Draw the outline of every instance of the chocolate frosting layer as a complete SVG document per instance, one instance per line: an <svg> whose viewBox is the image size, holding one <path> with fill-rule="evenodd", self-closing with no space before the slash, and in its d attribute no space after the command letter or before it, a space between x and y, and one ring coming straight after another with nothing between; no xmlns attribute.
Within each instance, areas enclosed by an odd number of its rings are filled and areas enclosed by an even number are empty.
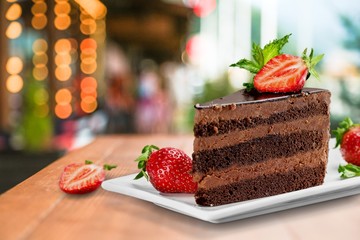
<svg viewBox="0 0 360 240"><path fill-rule="evenodd" d="M260 93L254 90L249 92L247 92L244 88L230 95L210 101L205 103L199 104L194 105L196 109L201 109L212 108L218 106L235 105L248 104L264 102L273 101L283 100L287 98L298 97L314 93L325 92L329 92L328 90L315 88L303 88L300 92L294 93Z"/></svg>

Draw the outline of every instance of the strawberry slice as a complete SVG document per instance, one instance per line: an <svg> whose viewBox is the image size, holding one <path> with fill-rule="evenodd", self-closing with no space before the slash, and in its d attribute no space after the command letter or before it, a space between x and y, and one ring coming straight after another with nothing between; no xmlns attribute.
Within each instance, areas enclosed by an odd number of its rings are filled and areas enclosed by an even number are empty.
<svg viewBox="0 0 360 240"><path fill-rule="evenodd" d="M309 71L306 62L300 57L287 54L281 54L269 60L254 77L254 87L260 92L269 92L276 93L295 92L300 91L303 87L307 78Z"/></svg>
<svg viewBox="0 0 360 240"><path fill-rule="evenodd" d="M105 179L105 170L109 170L117 166L105 165L103 167L96 165L89 161L86 161L85 164L77 163L70 164L65 167L63 172L60 177L59 184L61 190L67 193L74 194L81 194L91 192L97 189Z"/></svg>

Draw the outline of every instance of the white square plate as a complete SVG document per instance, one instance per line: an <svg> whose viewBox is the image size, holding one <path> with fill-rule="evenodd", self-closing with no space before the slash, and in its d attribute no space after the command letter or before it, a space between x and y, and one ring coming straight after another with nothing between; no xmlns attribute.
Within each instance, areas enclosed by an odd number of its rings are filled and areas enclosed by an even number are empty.
<svg viewBox="0 0 360 240"><path fill-rule="evenodd" d="M337 169L340 163L345 164L338 149L333 149L335 139L331 139L330 144L329 158L326 177L322 185L306 189L263 198L246 201L213 207L203 207L196 204L193 195L187 194L164 194L160 193L153 188L151 184L144 179L137 180L133 180L136 174L129 175L105 181L102 183L102 187L106 190L134 197L143 200L151 202L161 207L183 214L206 221L214 223L221 223L279 211L321 202L353 195L360 193L360 177L342 180L339 176Z"/></svg>

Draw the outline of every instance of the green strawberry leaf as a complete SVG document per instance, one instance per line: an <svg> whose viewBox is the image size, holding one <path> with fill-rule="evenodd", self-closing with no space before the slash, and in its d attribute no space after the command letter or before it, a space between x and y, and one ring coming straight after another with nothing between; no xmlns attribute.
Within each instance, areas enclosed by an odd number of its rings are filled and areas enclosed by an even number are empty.
<svg viewBox="0 0 360 240"><path fill-rule="evenodd" d="M360 167L352 164L349 164L345 165L339 165L338 170L339 173L341 173L340 177L343 179L355 177L356 176L360 176Z"/></svg>
<svg viewBox="0 0 360 240"><path fill-rule="evenodd" d="M93 164L93 162L89 160L85 160L85 164L88 165Z"/></svg>
<svg viewBox="0 0 360 240"><path fill-rule="evenodd" d="M302 58L306 64L309 72L312 75L317 79L320 79L319 75L315 69L315 67L320 61L324 56L324 54L319 54L321 55L314 56L314 52L312 48L308 57L307 54L307 49L305 49L302 54Z"/></svg>
<svg viewBox="0 0 360 240"><path fill-rule="evenodd" d="M141 155L135 159L135 162L138 162L138 169L140 169L140 172L135 176L134 180L140 179L140 178L144 177L148 180L149 180L148 175L146 172L146 164L149 158L153 151L157 151L160 148L154 145L146 145L142 150Z"/></svg>
<svg viewBox="0 0 360 240"><path fill-rule="evenodd" d="M334 148L336 148L341 144L342 140L343 137L346 132L353 126L354 126L353 121L348 117L343 120L343 121L339 123L339 125L336 130L334 130L331 132L335 135L336 139L336 144Z"/></svg>

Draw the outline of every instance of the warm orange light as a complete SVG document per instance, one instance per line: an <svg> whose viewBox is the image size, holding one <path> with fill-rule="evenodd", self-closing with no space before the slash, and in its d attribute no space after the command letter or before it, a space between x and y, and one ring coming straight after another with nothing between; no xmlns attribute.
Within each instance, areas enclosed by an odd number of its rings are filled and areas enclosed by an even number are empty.
<svg viewBox="0 0 360 240"><path fill-rule="evenodd" d="M95 61L95 65L96 63L96 59L92 57L86 57L88 58L83 58L82 61L83 64L88 65L93 65Z"/></svg>
<svg viewBox="0 0 360 240"><path fill-rule="evenodd" d="M6 71L10 74L18 74L22 71L23 67L23 61L18 57L10 57L7 62L6 65Z"/></svg>
<svg viewBox="0 0 360 240"><path fill-rule="evenodd" d="M71 10L71 7L69 3L64 1L65 2L58 2L55 6L54 11L56 15L67 14L69 14Z"/></svg>
<svg viewBox="0 0 360 240"><path fill-rule="evenodd" d="M7 0L7 2L12 3L16 2L18 0Z"/></svg>
<svg viewBox="0 0 360 240"><path fill-rule="evenodd" d="M97 28L95 20L91 18L89 18L84 20L83 20L81 24L80 25L80 29L83 34L88 35L93 34L96 30L96 26Z"/></svg>
<svg viewBox="0 0 360 240"><path fill-rule="evenodd" d="M41 81L46 79L48 75L48 67L47 69L46 65L42 65L44 66L35 66L35 68L33 70L33 75L36 80Z"/></svg>
<svg viewBox="0 0 360 240"><path fill-rule="evenodd" d="M43 39L38 39L34 41L33 46L32 48L34 53L43 53L47 51L48 47L48 46L47 42Z"/></svg>
<svg viewBox="0 0 360 240"><path fill-rule="evenodd" d="M58 54L64 52L70 52L71 48L71 42L67 39L59 39L55 44L55 52Z"/></svg>
<svg viewBox="0 0 360 240"><path fill-rule="evenodd" d="M16 93L20 91L23 87L23 79L18 75L10 75L7 80L6 83L6 87L8 91L12 93Z"/></svg>
<svg viewBox="0 0 360 240"><path fill-rule="evenodd" d="M95 72L97 68L97 64L98 63L94 62L90 64L86 64L82 62L80 65L80 68L83 73L87 74L91 74Z"/></svg>
<svg viewBox="0 0 360 240"><path fill-rule="evenodd" d="M20 17L22 13L22 9L20 5L17 3L15 3L11 5L7 11L5 16L7 20L12 21L16 20Z"/></svg>
<svg viewBox="0 0 360 240"><path fill-rule="evenodd" d="M83 79L82 80L80 84L81 89L84 89L89 87L94 88L98 87L97 86L97 82L95 78L91 77L86 77Z"/></svg>
<svg viewBox="0 0 360 240"><path fill-rule="evenodd" d="M96 51L90 48L91 49L85 49L85 50L81 52L80 58L83 62L84 59L89 58L96 59L97 57L97 55Z"/></svg>
<svg viewBox="0 0 360 240"><path fill-rule="evenodd" d="M61 105L70 104L72 99L72 97L71 93L69 89L64 88L59 90L58 90L55 95L55 99L56 103Z"/></svg>
<svg viewBox="0 0 360 240"><path fill-rule="evenodd" d="M55 107L55 114L58 118L62 119L66 119L67 118L71 115L72 111L72 108L70 104L62 105L57 104Z"/></svg>
<svg viewBox="0 0 360 240"><path fill-rule="evenodd" d="M55 57L55 63L57 66L64 65L70 65L71 63L71 57L69 53L60 53L62 54L57 54Z"/></svg>
<svg viewBox="0 0 360 240"><path fill-rule="evenodd" d="M35 2L31 9L31 11L33 15L40 14L45 14L47 10L47 6L45 2L41 1L36 1L38 2Z"/></svg>
<svg viewBox="0 0 360 240"><path fill-rule="evenodd" d="M42 12L41 14L37 14L33 16L31 23L34 29L39 30L40 30L46 27L47 23L47 18Z"/></svg>
<svg viewBox="0 0 360 240"><path fill-rule="evenodd" d="M65 30L70 26L71 22L71 17L70 19L69 15L65 14L60 14L55 17L54 23L55 27L59 30Z"/></svg>
<svg viewBox="0 0 360 240"><path fill-rule="evenodd" d="M35 53L32 60L34 65L37 66L41 66L46 65L48 61L48 57L47 54L43 53Z"/></svg>
<svg viewBox="0 0 360 240"><path fill-rule="evenodd" d="M91 113L95 111L97 107L97 103L96 98L95 98L91 96L86 96L88 97L83 98L80 105L82 110L86 113Z"/></svg>
<svg viewBox="0 0 360 240"><path fill-rule="evenodd" d="M107 12L105 5L98 0L75 0L75 2L79 4L82 9L93 18L96 19L100 19L105 17Z"/></svg>
<svg viewBox="0 0 360 240"><path fill-rule="evenodd" d="M97 48L97 44L95 40L91 38L87 38L83 40L80 45L80 48L82 51L89 48L91 49L95 49Z"/></svg>
<svg viewBox="0 0 360 240"><path fill-rule="evenodd" d="M6 33L5 33L7 37L11 39L15 39L19 37L21 35L22 31L22 26L19 22L15 21L14 21L10 23L6 30Z"/></svg>
<svg viewBox="0 0 360 240"><path fill-rule="evenodd" d="M95 98L97 97L97 93L95 89L93 88L88 87L90 88L85 88L84 91L83 90L80 94L81 99L83 99L90 96L91 97Z"/></svg>
<svg viewBox="0 0 360 240"><path fill-rule="evenodd" d="M61 66L57 66L55 70L55 77L60 81L65 81L69 80L69 79L71 76L72 72L71 68L67 65L59 65Z"/></svg>

